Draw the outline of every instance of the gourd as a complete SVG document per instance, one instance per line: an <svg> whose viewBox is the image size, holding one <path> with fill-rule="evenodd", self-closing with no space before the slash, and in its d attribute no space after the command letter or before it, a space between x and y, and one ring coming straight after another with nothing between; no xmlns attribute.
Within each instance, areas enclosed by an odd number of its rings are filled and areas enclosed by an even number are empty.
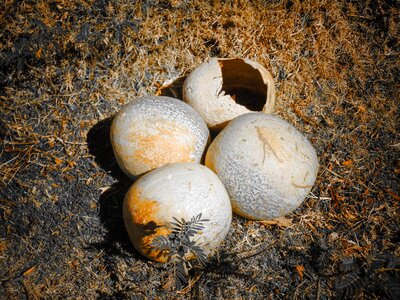
<svg viewBox="0 0 400 300"><path fill-rule="evenodd" d="M299 207L311 189L315 181L318 169L318 160L315 150L308 140L294 127L279 117L262 113L249 113L240 116L231 121L228 126L223 129L209 147L206 156L206 165L216 173L224 184L231 199L234 212L249 219L258 220L271 219L284 216Z"/></svg>
<svg viewBox="0 0 400 300"><path fill-rule="evenodd" d="M170 97L158 96L146 96L124 105L113 120L110 133L113 150L118 164L124 173L133 179L144 173L169 163L180 162L200 162L203 156L205 148L209 141L210 135L206 124L194 109L182 101Z"/></svg>
<svg viewBox="0 0 400 300"><path fill-rule="evenodd" d="M123 207L123 216L126 229L133 244L140 253L153 260L161 262L168 262L171 258L169 251L160 251L151 245L155 238L162 236L167 238L171 231L170 221L178 220L188 220L199 215L208 220L203 223L204 228L192 238L203 250L206 255L212 255L226 236L230 227L232 215L232 210L228 194L219 178L210 170L202 165L194 163L175 163L161 167L142 176L134 183L125 196ZM194 258L193 253L187 253L186 259Z"/></svg>
<svg viewBox="0 0 400 300"><path fill-rule="evenodd" d="M275 91L274 80L270 73L261 65L254 61L247 59L213 58L194 69L186 79L183 88L183 99L197 111L207 124L214 131L218 131L225 127L227 123L239 115L255 111L259 112L272 113L275 100Z"/></svg>

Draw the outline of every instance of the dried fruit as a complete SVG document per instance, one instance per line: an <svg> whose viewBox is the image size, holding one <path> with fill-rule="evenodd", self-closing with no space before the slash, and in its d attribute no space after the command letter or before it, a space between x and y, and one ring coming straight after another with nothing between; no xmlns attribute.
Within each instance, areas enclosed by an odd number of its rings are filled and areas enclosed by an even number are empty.
<svg viewBox="0 0 400 300"><path fill-rule="evenodd" d="M221 181L211 170L199 164L191 163L175 163L154 170L144 175L135 182L126 195L123 208L123 215L126 229L133 244L140 253L155 261L166 262L171 259L171 253L167 250L160 251L153 243L156 238L160 241L159 236L168 237L173 230L171 223L181 220L190 220L194 217L199 216L210 221L204 222L201 232L196 232L195 236L189 238L208 255L213 254L225 237L230 227L232 215L232 210L228 195ZM194 258L193 254L187 249L182 249L187 259ZM176 239L177 242L182 242L182 239ZM182 243L183 246L189 243Z"/></svg>
<svg viewBox="0 0 400 300"><path fill-rule="evenodd" d="M202 117L210 128L214 130L220 130L226 126L228 122L240 115L254 111L260 112L271 113L273 110L275 99L275 91L274 80L270 73L260 64L252 60L246 59L213 58L197 67L186 79L183 88L183 94L184 100L194 108Z"/></svg>
<svg viewBox="0 0 400 300"><path fill-rule="evenodd" d="M209 147L206 156L206 166L216 172L225 186L230 196L234 212L250 219L257 220L271 219L281 217L291 212L301 204L313 185L318 171L318 160L314 149L308 140L297 130L291 125L278 117L262 113L250 113L235 118L216 138Z"/></svg>
<svg viewBox="0 0 400 300"><path fill-rule="evenodd" d="M129 176L133 178L146 172L170 163L181 162L201 162L205 148L209 141L209 132L205 123L197 113L187 104L179 100L168 97L146 96L131 102L124 106L115 117L112 123L111 132L111 141L116 159L121 169Z"/></svg>

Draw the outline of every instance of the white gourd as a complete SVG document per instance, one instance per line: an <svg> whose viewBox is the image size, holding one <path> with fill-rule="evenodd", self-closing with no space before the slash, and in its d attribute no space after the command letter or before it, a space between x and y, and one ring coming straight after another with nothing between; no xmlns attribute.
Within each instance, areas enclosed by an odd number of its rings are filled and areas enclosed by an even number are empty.
<svg viewBox="0 0 400 300"><path fill-rule="evenodd" d="M209 141L209 131L205 123L192 107L177 99L163 96L145 96L124 105L113 120L111 128L111 141L116 160L122 170L133 179L139 175L169 163L180 162L200 162L203 156L205 148Z"/></svg>
<svg viewBox="0 0 400 300"><path fill-rule="evenodd" d="M154 248L151 244L155 237L162 235L167 237L170 232L168 223L174 221L174 217L179 220L183 218L187 221L201 213L202 217L209 220L203 224L205 228L192 239L204 250L206 255L212 255L217 249L227 234L231 224L232 212L230 200L225 188L216 174L203 165L192 163L175 163L161 167L142 176L135 182L126 195L123 207L123 215L126 229L133 244L140 253L153 260L166 263L170 258L168 254ZM186 259L194 258L190 256Z"/></svg>
<svg viewBox="0 0 400 300"><path fill-rule="evenodd" d="M222 129L231 120L240 115L254 111L268 113L272 113L275 100L275 91L274 80L270 73L261 65L254 61L247 59L213 58L208 61L203 63L193 70L184 82L183 91L183 97L184 101L191 105L201 116L212 130L217 131Z"/></svg>
<svg viewBox="0 0 400 300"><path fill-rule="evenodd" d="M318 160L315 150L308 140L294 127L279 117L262 113L249 113L236 118L217 136L208 149L206 156L206 165L216 173L224 184L230 196L234 212L250 219L257 220L271 219L283 216L299 207L311 189L316 179L318 168Z"/></svg>

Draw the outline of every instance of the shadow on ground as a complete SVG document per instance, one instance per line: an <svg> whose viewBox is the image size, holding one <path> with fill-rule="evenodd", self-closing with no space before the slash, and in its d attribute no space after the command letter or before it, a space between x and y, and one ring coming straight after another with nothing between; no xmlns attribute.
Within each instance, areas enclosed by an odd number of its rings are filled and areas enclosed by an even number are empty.
<svg viewBox="0 0 400 300"><path fill-rule="evenodd" d="M126 251L133 254L137 259L144 259L134 248L131 243L125 228L122 213L123 201L126 193L133 183L132 179L128 178L119 168L114 155L110 139L110 131L112 118L108 118L99 122L90 129L87 137L87 141L90 154L94 155L97 164L114 178L118 180L109 188L101 194L99 199L100 211L100 219L107 231L107 235L104 242L91 245L94 247L104 249L108 254L119 255Z"/></svg>
<svg viewBox="0 0 400 300"><path fill-rule="evenodd" d="M126 176L121 170L118 166L113 151L110 138L110 130L113 117L109 117L99 122L92 127L89 131L87 137L87 142L90 154L94 155L96 163L113 177L119 180L125 181L130 180Z"/></svg>

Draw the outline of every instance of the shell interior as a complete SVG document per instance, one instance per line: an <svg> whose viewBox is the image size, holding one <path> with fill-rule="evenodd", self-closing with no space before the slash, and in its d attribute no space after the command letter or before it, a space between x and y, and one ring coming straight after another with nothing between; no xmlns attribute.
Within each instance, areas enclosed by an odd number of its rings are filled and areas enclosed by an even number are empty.
<svg viewBox="0 0 400 300"><path fill-rule="evenodd" d="M222 87L219 93L221 95L229 95L236 103L245 107L251 111L262 111L267 99L268 85L266 85L259 70L247 63L242 59L225 59L223 60L218 60L222 73Z"/></svg>

